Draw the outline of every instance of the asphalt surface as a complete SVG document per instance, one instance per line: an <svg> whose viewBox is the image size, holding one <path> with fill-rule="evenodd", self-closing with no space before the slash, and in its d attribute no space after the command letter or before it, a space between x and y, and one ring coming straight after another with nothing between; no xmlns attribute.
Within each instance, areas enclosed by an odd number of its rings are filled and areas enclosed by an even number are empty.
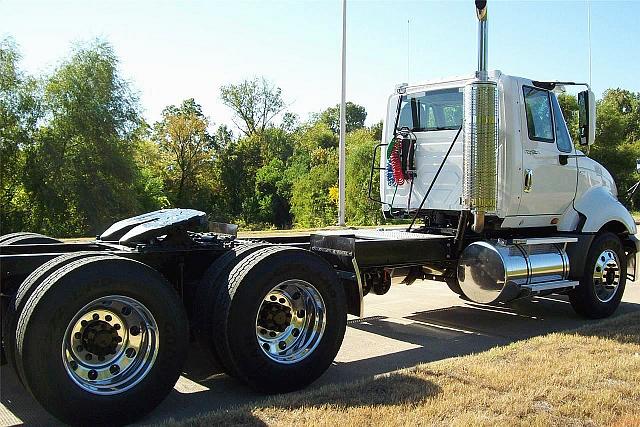
<svg viewBox="0 0 640 427"><path fill-rule="evenodd" d="M504 307L488 307L464 301L454 294L442 283L423 281L410 286L399 285L383 296L370 295L365 298L365 317L350 319L343 345L334 363L321 378L309 387L348 382L427 362L474 353L534 336L575 328L590 322L577 317L565 297L554 296L516 302ZM216 409L224 409L247 403L258 403L266 397L256 393L222 373L205 359L203 354L194 344L184 373L167 399L141 422L145 424L165 421L172 418L177 421ZM0 370L0 425L55 425L59 423L42 409L20 385L14 373L5 365ZM615 315L640 310L640 284L628 283L623 301Z"/></svg>

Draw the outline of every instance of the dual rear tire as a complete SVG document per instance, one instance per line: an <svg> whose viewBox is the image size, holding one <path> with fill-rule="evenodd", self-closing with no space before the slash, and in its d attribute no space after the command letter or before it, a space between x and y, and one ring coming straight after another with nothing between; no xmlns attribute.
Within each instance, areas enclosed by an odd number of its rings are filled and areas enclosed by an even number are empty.
<svg viewBox="0 0 640 427"><path fill-rule="evenodd" d="M123 424L136 420L157 406L173 387L181 371L188 344L188 328L183 306L174 290L158 272L141 263L116 256L93 254L74 254L59 257L45 264L25 280L11 306L12 318L7 340L10 360L24 386L45 409L64 422L71 424Z"/></svg>
<svg viewBox="0 0 640 427"><path fill-rule="evenodd" d="M220 270L222 274L206 276L200 286L205 289L215 289L215 300L200 300L200 313L210 312L209 316L201 317L199 339L215 353L227 373L239 379L258 391L269 393L286 392L302 388L317 379L332 363L341 345L345 333L347 316L346 296L333 269L323 259L308 251L290 247L263 245L245 251L227 265L212 265L212 270Z"/></svg>

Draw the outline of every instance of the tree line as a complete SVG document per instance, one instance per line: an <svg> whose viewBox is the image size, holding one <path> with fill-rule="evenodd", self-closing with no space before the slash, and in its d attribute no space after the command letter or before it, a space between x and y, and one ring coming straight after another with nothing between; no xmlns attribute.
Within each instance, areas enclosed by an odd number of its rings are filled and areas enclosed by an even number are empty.
<svg viewBox="0 0 640 427"><path fill-rule="evenodd" d="M98 234L116 220L160 208L185 207L203 210L217 220L238 223L245 228L320 227L336 223L338 190L337 186L338 106L330 107L303 120L288 110L281 89L262 77L222 86L218 97L233 112L232 126L214 123L193 98L166 107L157 123L148 123L143 117L140 101L133 87L121 76L115 51L107 42L99 40L75 48L52 72L34 77L20 68L20 52L13 39L0 40L0 234L26 229L56 236L77 236ZM607 91L598 103L597 141L589 153L611 171L621 189L629 188L638 178L634 160L640 157L640 94L616 89ZM358 104L347 103L346 222L353 225L376 224L382 220L378 204L367 199L367 191L373 146L381 139L382 121L370 127L365 126L366 109ZM577 105L574 98L562 95L559 99L573 134L577 131ZM378 188L377 173L373 187Z"/></svg>
<svg viewBox="0 0 640 427"><path fill-rule="evenodd" d="M233 221L250 228L319 227L335 223L337 216L337 133L338 107L331 107L304 121L286 110L286 104L280 89L265 79L257 78L222 86L219 99L233 112L233 128L223 124L215 126L194 98L165 108L159 121L149 124L143 118L138 97L131 86L120 74L117 57L109 43L98 41L78 47L50 74L32 77L21 70L19 49L10 38L0 43L1 192L1 217L2 233L18 230L31 230L57 236L92 235L100 232L115 220L148 211L170 207L186 207L203 210L219 221ZM369 128L365 127L366 110L350 102L347 107L348 128L347 147L349 158L347 164L349 205L346 216L353 225L379 222L378 207L365 197L362 181L368 181L369 151L381 133L381 123Z"/></svg>

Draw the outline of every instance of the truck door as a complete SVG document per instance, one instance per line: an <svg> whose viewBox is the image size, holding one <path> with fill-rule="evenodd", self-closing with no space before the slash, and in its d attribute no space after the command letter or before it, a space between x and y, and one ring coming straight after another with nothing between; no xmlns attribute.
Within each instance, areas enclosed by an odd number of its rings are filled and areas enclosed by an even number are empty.
<svg viewBox="0 0 640 427"><path fill-rule="evenodd" d="M557 100L554 94L546 90L523 84L521 104L525 107L521 111L523 124L521 132L523 155L522 195L518 215L560 215L571 205L575 196L577 181L577 167L574 148Z"/></svg>

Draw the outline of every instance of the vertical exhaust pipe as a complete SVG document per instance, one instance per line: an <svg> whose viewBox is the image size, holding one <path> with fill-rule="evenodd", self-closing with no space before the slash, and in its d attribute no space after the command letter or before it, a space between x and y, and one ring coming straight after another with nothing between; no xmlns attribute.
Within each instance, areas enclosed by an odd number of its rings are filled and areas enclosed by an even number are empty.
<svg viewBox="0 0 640 427"><path fill-rule="evenodd" d="M481 81L487 81L488 79L487 71L488 51L488 44L487 11L487 0L476 0L475 3L476 9L476 13L478 20L478 70L476 74L477 78Z"/></svg>
<svg viewBox="0 0 640 427"><path fill-rule="evenodd" d="M481 233L485 227L485 213L490 212L495 212L497 208L497 160L498 138L498 107L497 84L489 80L487 68L488 56L487 0L476 0L475 4L478 23L478 68L475 81L467 85L465 89L465 132L463 149L464 159L464 177L463 197L466 208L471 210L473 217L472 230L476 233Z"/></svg>
<svg viewBox="0 0 640 427"><path fill-rule="evenodd" d="M479 81L484 82L488 80L487 66L488 54L487 18L487 0L475 0L476 12L478 23L478 69L476 73L476 76ZM484 228L484 212L476 209L473 213L473 219L472 230L477 233L481 233Z"/></svg>

